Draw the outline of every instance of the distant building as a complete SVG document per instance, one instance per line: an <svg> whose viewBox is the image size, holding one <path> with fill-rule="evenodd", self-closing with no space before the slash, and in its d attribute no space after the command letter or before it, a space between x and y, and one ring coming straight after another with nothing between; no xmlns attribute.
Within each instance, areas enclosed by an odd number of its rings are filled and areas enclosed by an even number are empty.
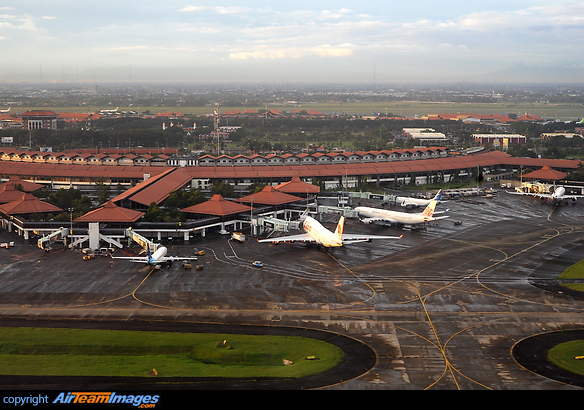
<svg viewBox="0 0 584 410"><path fill-rule="evenodd" d="M21 114L23 128L27 130L40 129L46 129L57 130L57 120L58 114L53 111L31 110Z"/></svg>
<svg viewBox="0 0 584 410"><path fill-rule="evenodd" d="M558 131L551 133L542 133L541 136L542 139L551 139L555 137L575 138L582 137L582 135L580 131L579 133L577 128L575 132Z"/></svg>
<svg viewBox="0 0 584 410"><path fill-rule="evenodd" d="M473 134L473 138L482 145L507 146L512 143L515 144L524 144L527 142L527 138L525 136L517 134Z"/></svg>
<svg viewBox="0 0 584 410"><path fill-rule="evenodd" d="M423 142L442 142L448 140L444 133L437 132L433 129L429 128L403 128L402 132L404 136Z"/></svg>

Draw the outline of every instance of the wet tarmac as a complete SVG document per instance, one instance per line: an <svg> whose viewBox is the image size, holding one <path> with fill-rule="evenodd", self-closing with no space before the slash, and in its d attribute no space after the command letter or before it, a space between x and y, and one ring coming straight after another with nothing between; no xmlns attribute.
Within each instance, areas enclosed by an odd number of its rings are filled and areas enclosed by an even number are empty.
<svg viewBox="0 0 584 410"><path fill-rule="evenodd" d="M85 262L77 251L63 250L47 253L11 234L0 232L0 242L10 239L16 242L14 249L0 249L0 318L70 321L100 321L166 323L246 325L320 330L353 338L372 348L377 357L373 367L348 380L318 387L330 390L364 389L413 390L568 390L581 388L537 374L516 361L512 353L513 346L532 335L584 328L584 297L558 286L557 275L584 256L583 226L584 202L555 208L531 198L515 197L502 192L493 198L472 197L439 204L439 210L448 208L450 217L421 232L367 225L355 220L347 220L345 233L404 234L403 239L348 245L330 252L300 244L269 245L249 238L243 245L218 234L168 246L170 255L192 255L194 247L207 252L197 262L203 270L183 269L179 262L159 270L102 256ZM338 215L323 215L323 223L334 229ZM254 259L263 261L262 269L251 266Z"/></svg>

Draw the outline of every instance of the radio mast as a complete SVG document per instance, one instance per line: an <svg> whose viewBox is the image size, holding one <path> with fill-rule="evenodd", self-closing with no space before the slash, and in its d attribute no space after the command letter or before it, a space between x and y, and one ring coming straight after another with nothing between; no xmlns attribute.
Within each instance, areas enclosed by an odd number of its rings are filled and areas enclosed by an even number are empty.
<svg viewBox="0 0 584 410"><path fill-rule="evenodd" d="M219 110L220 104L216 102L216 107L214 113L214 131L215 135L217 138L217 156L219 156L220 152L220 136L219 132L220 120Z"/></svg>

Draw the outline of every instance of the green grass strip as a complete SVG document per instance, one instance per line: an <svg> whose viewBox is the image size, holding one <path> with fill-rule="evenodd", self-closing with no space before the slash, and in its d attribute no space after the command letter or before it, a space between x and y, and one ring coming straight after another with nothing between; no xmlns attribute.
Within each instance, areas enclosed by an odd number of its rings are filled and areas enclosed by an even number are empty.
<svg viewBox="0 0 584 410"><path fill-rule="evenodd" d="M567 268L558 278L561 279L584 279L584 260L582 260ZM561 286L580 291L584 291L584 284L562 284Z"/></svg>
<svg viewBox="0 0 584 410"><path fill-rule="evenodd" d="M159 377L260 377L297 378L320 373L337 365L345 357L341 349L329 343L309 338L296 337L166 332L42 328L8 328L0 328L0 375L60 376L112 376L145 377L152 376L154 368ZM292 365L284 365L284 361L291 361Z"/></svg>
<svg viewBox="0 0 584 410"><path fill-rule="evenodd" d="M576 340L559 344L548 351L548 359L557 366L564 369L580 375L584 375L584 340Z"/></svg>

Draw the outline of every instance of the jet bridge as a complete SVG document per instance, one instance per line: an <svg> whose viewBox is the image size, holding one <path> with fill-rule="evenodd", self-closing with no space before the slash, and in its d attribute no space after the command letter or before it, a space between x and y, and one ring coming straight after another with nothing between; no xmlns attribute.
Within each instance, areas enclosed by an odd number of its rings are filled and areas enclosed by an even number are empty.
<svg viewBox="0 0 584 410"><path fill-rule="evenodd" d="M262 216L262 217L257 218L257 223L259 227L269 230L279 232L287 232L291 229L299 230L303 222L299 220L291 221L270 217L266 217Z"/></svg>
<svg viewBox="0 0 584 410"><path fill-rule="evenodd" d="M126 229L125 234L128 239L129 244L133 241L139 244L144 250L150 249L150 252L153 253L162 245L155 243L136 232L130 227Z"/></svg>
<svg viewBox="0 0 584 410"><path fill-rule="evenodd" d="M61 227L56 231L44 236L37 241L37 246L41 249L45 250L46 252L50 252L52 249L52 244L57 241L64 240L69 234L69 229Z"/></svg>

